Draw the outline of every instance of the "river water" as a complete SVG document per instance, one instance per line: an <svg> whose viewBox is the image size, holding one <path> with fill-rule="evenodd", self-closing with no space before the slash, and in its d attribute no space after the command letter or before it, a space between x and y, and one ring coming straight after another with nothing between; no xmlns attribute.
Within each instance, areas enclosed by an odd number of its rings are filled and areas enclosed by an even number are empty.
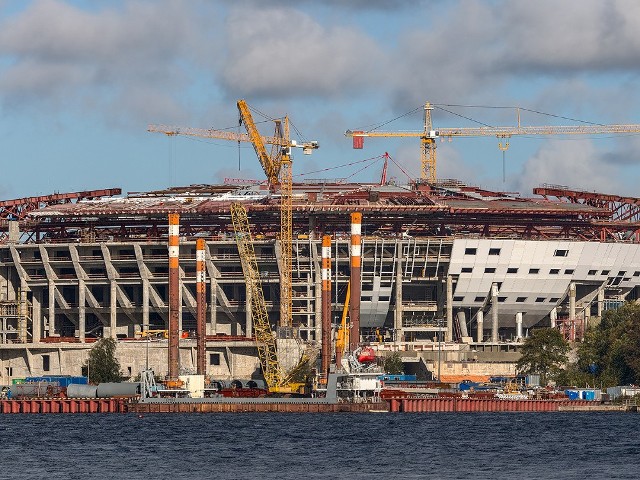
<svg viewBox="0 0 640 480"><path fill-rule="evenodd" d="M472 413L266 414L155 414L21 415L3 415L0 419L0 479L229 479L422 479L500 479L507 478L530 479L640 478L640 440L638 436L639 413Z"/></svg>

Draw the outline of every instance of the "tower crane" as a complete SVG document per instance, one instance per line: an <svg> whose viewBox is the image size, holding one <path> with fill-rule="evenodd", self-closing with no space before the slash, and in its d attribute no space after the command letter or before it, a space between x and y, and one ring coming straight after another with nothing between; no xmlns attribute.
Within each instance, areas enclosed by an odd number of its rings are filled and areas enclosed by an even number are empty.
<svg viewBox="0 0 640 480"><path fill-rule="evenodd" d="M618 134L640 133L640 125L634 124L588 125L560 126L521 126L518 108L518 118L516 126L490 127L492 126L460 128L442 128L434 129L432 122L432 104L428 102L424 105L424 124L422 132L360 131L346 130L345 136L353 138L353 148L363 148L364 137L419 137L421 141L421 179L425 180L430 183L436 183L436 139L440 138L494 136L500 139L499 148L504 151L509 148L509 140L512 136L527 135L565 135Z"/></svg>
<svg viewBox="0 0 640 480"><path fill-rule="evenodd" d="M290 137L288 116L283 121L275 120L275 136L265 136L261 135L254 121L249 107L245 101L241 99L237 103L241 122L246 130L246 134L223 130L208 129L159 125L148 125L148 131L162 133L169 136L191 136L251 143L269 183L270 191L275 191L278 186L280 190L280 239L282 254L280 293L280 318L279 325L284 327L292 325L292 157L292 148L302 148L304 154L311 154L313 150L320 147L317 141L299 143ZM273 146L271 154L267 152L266 144Z"/></svg>

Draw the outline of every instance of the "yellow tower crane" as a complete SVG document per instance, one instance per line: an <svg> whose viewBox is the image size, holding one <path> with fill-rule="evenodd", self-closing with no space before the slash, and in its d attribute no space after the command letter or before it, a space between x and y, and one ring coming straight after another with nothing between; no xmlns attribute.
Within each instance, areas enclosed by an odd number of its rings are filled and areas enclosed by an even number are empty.
<svg viewBox="0 0 640 480"><path fill-rule="evenodd" d="M288 117L275 121L275 134L271 136L265 136L261 135L254 121L249 107L244 100L238 100L237 105L241 120L247 132L243 134L225 130L208 129L159 125L149 125L148 132L154 132L163 133L169 136L190 136L219 139L241 142L248 142L252 144L272 191L279 187L280 193L280 242L281 246L280 297L280 318L279 325L283 327L292 326L292 157L292 149L296 147L302 148L304 154L309 154L320 145L315 141L300 143L290 138ZM271 155L267 150L266 145L272 145Z"/></svg>
<svg viewBox="0 0 640 480"><path fill-rule="evenodd" d="M428 101L424 107L424 127L422 132L358 131L347 130L344 136L353 137L353 148L363 148L364 137L419 137L421 141L421 178L430 183L436 183L436 139L440 138L494 136L500 139L499 148L504 151L509 148L509 137L521 135L563 135L618 134L640 133L640 125L634 124L588 125L562 126L521 126L518 108L517 126L453 128L442 128L434 129L432 122L432 114L433 106Z"/></svg>

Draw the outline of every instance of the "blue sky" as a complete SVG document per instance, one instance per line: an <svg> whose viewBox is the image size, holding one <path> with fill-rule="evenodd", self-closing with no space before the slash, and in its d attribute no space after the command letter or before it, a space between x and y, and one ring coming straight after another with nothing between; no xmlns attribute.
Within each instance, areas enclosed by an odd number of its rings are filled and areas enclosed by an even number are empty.
<svg viewBox="0 0 640 480"><path fill-rule="evenodd" d="M419 139L367 139L364 150L353 150L343 131L386 124L384 130L420 131L422 123L421 105L428 101L438 106L433 113L434 127L515 124L515 110L465 106L519 106L556 116L523 113L523 125L570 125L580 121L599 123L639 123L640 3L633 0L542 0L533 2L454 0L140 0L136 1L0 0L0 137L2 156L0 199L88 189L120 187L125 191L140 191L182 185L221 182L225 177L262 179L263 175L251 146L204 139L169 138L145 131L148 123L223 129L237 125L236 99L243 98L254 108L275 118L287 113L304 140L318 140L322 147L309 158L298 153L294 159L294 174L329 169L307 177L347 178L370 182L380 177L381 160L360 172L362 164L331 168L382 155L385 151L412 176L419 176ZM506 154L506 179L502 175L502 157L495 138L460 139L438 144L438 175L489 188L529 193L542 182L638 197L640 136L513 138ZM402 184L408 179L394 164L389 171ZM265 122L263 133L272 134L272 127Z"/></svg>

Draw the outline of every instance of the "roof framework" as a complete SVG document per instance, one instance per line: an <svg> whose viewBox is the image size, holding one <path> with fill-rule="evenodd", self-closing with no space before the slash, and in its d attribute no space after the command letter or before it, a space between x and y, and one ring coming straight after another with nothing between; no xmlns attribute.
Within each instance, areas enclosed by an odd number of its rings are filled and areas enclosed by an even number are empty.
<svg viewBox="0 0 640 480"><path fill-rule="evenodd" d="M364 235L460 236L626 242L640 242L640 199L573 190L564 187L544 186L533 191L539 198L524 198L514 193L494 192L449 180L434 184L417 184L406 186L314 181L293 185L293 234L349 234L349 213L357 210L363 213L363 231ZM194 185L151 192L133 193L118 198L119 189L98 190L12 200L0 202L0 222L0 243L8 240L9 218L19 222L21 242L150 240L166 237L168 213L180 213L181 235L215 237L233 233L229 209L232 202L241 201L247 208L254 233L276 238L279 230L280 200L278 193L270 194L263 185Z"/></svg>

